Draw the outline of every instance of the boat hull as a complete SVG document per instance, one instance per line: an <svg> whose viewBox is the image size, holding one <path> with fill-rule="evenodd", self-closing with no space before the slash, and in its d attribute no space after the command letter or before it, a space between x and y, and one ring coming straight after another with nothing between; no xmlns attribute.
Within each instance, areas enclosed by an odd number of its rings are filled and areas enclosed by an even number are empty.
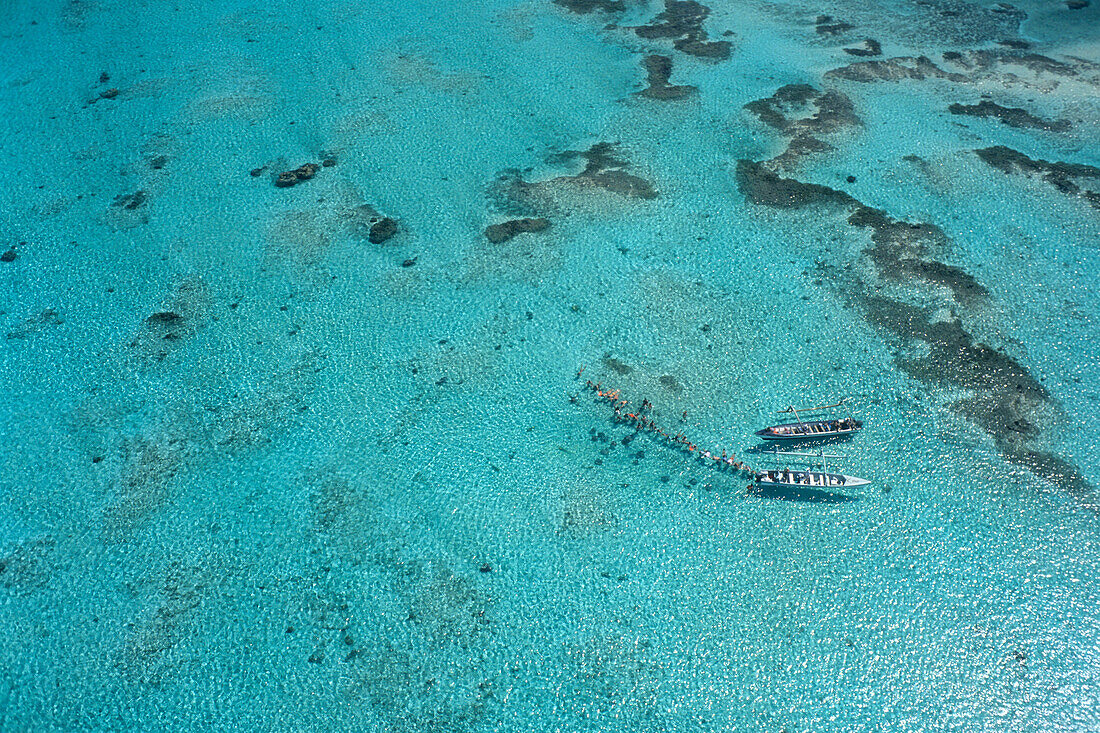
<svg viewBox="0 0 1100 733"><path fill-rule="evenodd" d="M872 482L863 478L841 474L828 473L819 471L789 470L774 470L759 473L756 480L758 485L769 487L807 488L827 490L867 486Z"/></svg>
<svg viewBox="0 0 1100 733"><path fill-rule="evenodd" d="M842 437L851 435L862 429L862 423L855 421L851 427L839 428L833 427L837 421L813 421L802 423L792 423L770 426L756 432L757 436L765 440L793 442L791 441L821 440Z"/></svg>

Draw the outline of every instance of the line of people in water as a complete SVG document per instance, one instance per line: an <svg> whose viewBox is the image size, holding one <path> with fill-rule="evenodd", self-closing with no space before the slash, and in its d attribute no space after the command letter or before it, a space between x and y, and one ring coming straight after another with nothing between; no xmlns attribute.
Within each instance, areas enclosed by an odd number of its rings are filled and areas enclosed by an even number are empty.
<svg viewBox="0 0 1100 733"><path fill-rule="evenodd" d="M586 380L586 387L595 393L598 398L612 405L615 420L632 424L639 430L649 431L693 456L711 465L724 470L742 471L750 474L754 477L758 474L745 463L738 461L732 453L713 451L701 449L681 432L669 433L646 414L654 407L647 399L643 400L637 412L627 411L629 402L621 397L619 389L605 389L601 384ZM583 372L582 368L577 374L578 379ZM687 419L685 411L681 419Z"/></svg>

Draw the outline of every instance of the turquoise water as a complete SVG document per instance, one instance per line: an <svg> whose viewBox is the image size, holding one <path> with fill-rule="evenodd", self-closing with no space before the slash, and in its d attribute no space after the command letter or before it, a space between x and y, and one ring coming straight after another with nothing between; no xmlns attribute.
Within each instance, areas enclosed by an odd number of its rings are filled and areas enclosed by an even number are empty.
<svg viewBox="0 0 1100 733"><path fill-rule="evenodd" d="M3 465L0 475L0 730L248 730L1079 731L1100 728L1100 482L1097 478L1100 309L1100 172L999 171L972 151L1002 145L1038 161L1100 167L1100 4L1018 3L1015 11L974 3L712 3L693 39L730 42L728 59L698 56L632 27L660 24L661 2L607 3L587 14L580 3L153 3L13 2L0 9L0 100L4 114L0 198L0 299ZM659 423L760 466L752 434L784 406L848 396L867 429L838 448L844 470L875 482L841 502L810 502L746 491L747 481L612 421L610 408L583 387L586 377L653 405ZM1058 131L947 112L983 100L1070 126ZM668 56L672 84L696 87L679 99L646 99L644 58ZM760 163L798 195L760 200L737 162ZM777 104L782 125L744 108L793 84L813 87L801 102ZM485 227L521 217L545 217L550 227L492 244ZM276 188L276 174L329 159L308 181ZM813 115L838 94L852 114L831 126ZM923 54L939 70L893 80L858 75L897 76ZM397 221L393 237L377 244L366 233L383 216ZM800 134L826 145L778 159ZM898 226L848 223L869 208ZM849 55L867 37L880 42L881 57ZM616 161L584 172L602 142Z"/></svg>

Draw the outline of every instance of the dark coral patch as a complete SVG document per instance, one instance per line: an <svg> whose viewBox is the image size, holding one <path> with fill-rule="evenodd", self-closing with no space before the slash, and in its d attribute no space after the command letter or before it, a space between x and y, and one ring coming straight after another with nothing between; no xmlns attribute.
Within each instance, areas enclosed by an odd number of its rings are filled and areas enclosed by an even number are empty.
<svg viewBox="0 0 1100 733"><path fill-rule="evenodd" d="M629 374L633 371L633 368L627 364L613 357L609 354L605 354L602 360L605 367L622 376Z"/></svg>
<svg viewBox="0 0 1100 733"><path fill-rule="evenodd" d="M64 323L64 319L54 308L48 308L43 310L38 314L32 317L26 319L14 330L6 334L6 338L10 340L25 339L49 326L59 325Z"/></svg>
<svg viewBox="0 0 1100 733"><path fill-rule="evenodd" d="M398 223L392 218L388 217L384 217L373 223L369 230L368 239L371 243L380 244L393 237L398 232Z"/></svg>
<svg viewBox="0 0 1100 733"><path fill-rule="evenodd" d="M960 268L931 258L930 252L945 249L949 242L945 233L937 226L925 223L912 224L894 219L882 211L861 205L847 220L853 226L871 228L874 247L864 250L883 276L898 282L916 279L949 289L958 303L988 295L988 290L971 275Z"/></svg>
<svg viewBox="0 0 1100 733"><path fill-rule="evenodd" d="M745 105L746 110L756 115L761 121L791 138L786 150L770 162L776 166L783 167L794 163L807 154L830 151L834 147L817 136L827 136L861 124L850 98L836 90L820 91L807 84L791 84L780 88L771 97L751 102Z"/></svg>
<svg viewBox="0 0 1100 733"><path fill-rule="evenodd" d="M139 333L127 345L141 361L159 362L164 360L175 343L193 334L203 325L209 306L210 295L206 284L198 278L188 278L178 283L166 308L154 312L145 318Z"/></svg>
<svg viewBox="0 0 1100 733"><path fill-rule="evenodd" d="M847 47L842 50L851 55L862 57L869 57L881 55L881 44L876 40L869 38L865 38L861 45L853 47Z"/></svg>
<svg viewBox="0 0 1100 733"><path fill-rule="evenodd" d="M620 12L625 10L625 4L620 0L553 0L555 4L559 5L577 14L588 14L598 10L606 12Z"/></svg>
<svg viewBox="0 0 1100 733"><path fill-rule="evenodd" d="M293 170L280 172L275 180L276 187L290 187L307 180L312 179L322 166L312 163L307 163Z"/></svg>
<svg viewBox="0 0 1100 733"><path fill-rule="evenodd" d="M909 375L925 383L938 384L969 390L972 395L955 405L956 409L992 436L999 451L1007 461L1027 469L1056 485L1084 504L1096 508L1099 497L1077 466L1051 453L1037 448L1032 444L1040 432L1033 421L1049 400L1049 394L1024 366L1007 354L975 340L958 322L935 322L921 308L877 295L862 294L858 299L870 322L899 337L917 339L929 345L929 353L924 357L913 359L897 359L898 366Z"/></svg>
<svg viewBox="0 0 1100 733"><path fill-rule="evenodd" d="M653 183L628 171L630 164L618 154L616 144L600 142L583 151L577 150L566 150L547 156L546 162L554 165L575 164L580 160L584 161L584 168L575 175L566 175L539 182L529 182L524 180L522 171L514 170L504 172L489 186L489 195L501 211L517 218L537 217L547 204L547 196L553 197L562 183L581 188L598 188L632 198L653 199L659 195Z"/></svg>
<svg viewBox="0 0 1100 733"><path fill-rule="evenodd" d="M542 231L550 227L550 221L544 218L521 218L488 226L484 232L487 239L494 244L504 242L522 233L533 233Z"/></svg>
<svg viewBox="0 0 1100 733"><path fill-rule="evenodd" d="M674 39L674 47L681 52L703 58L724 59L729 57L732 45L729 41L710 41L702 25L710 12L709 8L693 0L666 0L664 11L660 13L647 24L635 27L635 31L638 36L649 40L664 39Z"/></svg>
<svg viewBox="0 0 1100 733"><path fill-rule="evenodd" d="M1084 197L1093 207L1100 209L1100 192L1082 189L1079 183L1079 179L1100 179L1100 168L1088 165L1032 159L1020 152L1004 146L994 146L987 148L975 150L976 154L989 165L1007 174L1017 173L1038 176L1064 194Z"/></svg>
<svg viewBox="0 0 1100 733"><path fill-rule="evenodd" d="M751 203L777 208L795 209L813 205L860 206L858 201L844 192L822 185L802 182L794 179L781 177L762 163L743 159L737 162L736 174L739 190Z"/></svg>
<svg viewBox="0 0 1100 733"><path fill-rule="evenodd" d="M825 78L837 78L859 82L865 82L912 80L923 80L929 78L941 78L961 83L967 80L964 75L943 70L925 55L918 57L900 57L889 59L858 62L826 72Z"/></svg>
<svg viewBox="0 0 1100 733"><path fill-rule="evenodd" d="M815 21L815 27L817 34L829 36L842 34L856 27L849 23L836 20L828 15L818 15Z"/></svg>
<svg viewBox="0 0 1100 733"><path fill-rule="evenodd" d="M1011 51L1003 51L988 49L969 52L968 60L980 68L988 68L997 65L1021 66L1037 74L1046 73L1058 76L1072 77L1080 75L1077 65L1057 60L1037 53L1018 53ZM1089 64L1085 63L1086 69Z"/></svg>
<svg viewBox="0 0 1100 733"><path fill-rule="evenodd" d="M635 198L654 199L658 194L652 183L638 176L625 172L628 162L615 156L615 146L609 143L597 143L580 155L587 161L585 169L572 179L580 183L595 185L610 191Z"/></svg>
<svg viewBox="0 0 1100 733"><path fill-rule="evenodd" d="M1011 127L1037 129L1058 132L1068 131L1072 126L1067 120L1059 120L1049 121L1035 116L1021 108L1015 108L1005 107L988 100L983 100L975 105L965 105L956 103L949 106L948 110L951 114L981 117L992 117Z"/></svg>
<svg viewBox="0 0 1100 733"><path fill-rule="evenodd" d="M825 77L864 82L919 80L937 78L960 83L985 78L994 78L1004 81L1019 81L1019 73L1010 67L1021 67L1038 76L1079 77L1086 72L1096 72L1096 65L1080 59L1073 59L1069 63L1038 54L1024 52L1016 42L1003 42L1008 46L998 49L982 49L963 52L951 51L942 53L945 62L962 69L967 73L946 70L938 66L927 56L904 57L858 62L826 72ZM1092 78L1090 83L1097 84L1096 78Z"/></svg>
<svg viewBox="0 0 1100 733"><path fill-rule="evenodd" d="M847 222L853 226L871 229L873 246L865 251L882 276L896 282L904 282L916 279L949 289L958 301L987 295L988 291L972 276L960 268L946 264L932 257L932 253L947 247L949 238L938 227L924 223L912 224L894 219L882 211L866 206L847 193L825 186L782 177L761 163L741 159L737 168L737 179L741 191L751 203L777 208L795 209L815 205L826 205L852 210Z"/></svg>
<svg viewBox="0 0 1100 733"><path fill-rule="evenodd" d="M648 87L637 94L648 98L660 100L672 100L683 99L697 93L697 88L690 85L670 85L669 81L672 70L672 59L666 56L656 55L650 55L645 58L642 63L647 72Z"/></svg>
<svg viewBox="0 0 1100 733"><path fill-rule="evenodd" d="M745 104L745 109L757 115L764 123L785 133L795 135L802 133L829 134L861 124L850 98L837 90L820 91L807 84L791 84L780 88L770 97ZM808 111L809 106L815 108L811 114L794 116L798 113Z"/></svg>
<svg viewBox="0 0 1100 733"><path fill-rule="evenodd" d="M147 201L147 193L143 190L138 190L131 194L121 195L117 196L111 205L114 207L132 211L142 207Z"/></svg>
<svg viewBox="0 0 1100 733"><path fill-rule="evenodd" d="M659 377L658 382L673 394L681 394L684 390L683 386L680 383L675 377L676 376L666 374Z"/></svg>
<svg viewBox="0 0 1100 733"><path fill-rule="evenodd" d="M776 129L785 132L791 123L786 116L788 109L797 106L805 105L819 94L813 86L806 84L788 84L778 89L771 97L750 102L744 105L745 109L753 113L764 123Z"/></svg>

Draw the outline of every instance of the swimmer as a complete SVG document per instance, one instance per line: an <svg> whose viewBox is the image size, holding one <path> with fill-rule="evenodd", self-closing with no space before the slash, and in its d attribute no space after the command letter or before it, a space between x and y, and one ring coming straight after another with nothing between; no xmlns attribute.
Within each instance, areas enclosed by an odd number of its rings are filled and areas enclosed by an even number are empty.
<svg viewBox="0 0 1100 733"><path fill-rule="evenodd" d="M576 378L579 378L583 373L586 367L582 366L578 371L576 374Z"/></svg>
<svg viewBox="0 0 1100 733"><path fill-rule="evenodd" d="M687 412L688 411L684 410L681 417L681 422L686 421L687 416Z"/></svg>

